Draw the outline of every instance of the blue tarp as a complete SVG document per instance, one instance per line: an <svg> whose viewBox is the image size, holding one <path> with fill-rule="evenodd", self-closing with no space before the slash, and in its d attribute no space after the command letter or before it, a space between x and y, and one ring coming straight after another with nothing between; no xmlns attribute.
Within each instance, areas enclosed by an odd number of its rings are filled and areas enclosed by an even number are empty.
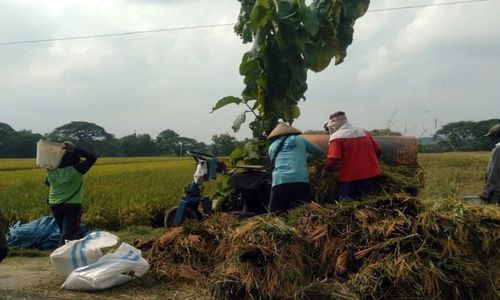
<svg viewBox="0 0 500 300"><path fill-rule="evenodd" d="M22 223L19 221L10 227L7 236L7 243L10 248L27 248L50 249L56 248L58 247L60 231L54 218L49 216L45 216L28 223ZM82 232L85 228L88 233L88 227L83 224L82 223L81 228Z"/></svg>

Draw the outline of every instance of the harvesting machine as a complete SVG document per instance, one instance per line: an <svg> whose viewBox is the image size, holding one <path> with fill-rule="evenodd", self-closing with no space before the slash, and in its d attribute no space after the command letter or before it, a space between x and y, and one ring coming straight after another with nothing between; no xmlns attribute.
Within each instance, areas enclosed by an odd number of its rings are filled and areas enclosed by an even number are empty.
<svg viewBox="0 0 500 300"><path fill-rule="evenodd" d="M224 211L231 212L243 217L266 213L269 201L271 188L271 175L266 167L258 165L238 165L234 167L238 170L232 174L229 180L231 191L228 196L218 199L213 208L211 200L203 195L202 181L200 177L203 172L205 179L215 179L217 158L210 154L194 151L185 152L196 160L197 166L193 182L185 188L185 193L178 205L167 212L164 221L165 228L178 226L189 220L196 219L200 220L214 211ZM375 136L374 138L379 144L382 150L381 161L388 165L407 166L417 166L417 142L415 137L403 136ZM329 135L301 135L307 140L316 144L326 152L328 148Z"/></svg>

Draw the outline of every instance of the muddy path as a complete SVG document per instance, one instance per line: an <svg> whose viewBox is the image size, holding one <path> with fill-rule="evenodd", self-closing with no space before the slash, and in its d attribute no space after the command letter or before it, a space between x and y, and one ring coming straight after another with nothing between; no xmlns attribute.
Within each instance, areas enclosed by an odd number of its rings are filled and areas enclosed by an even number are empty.
<svg viewBox="0 0 500 300"><path fill-rule="evenodd" d="M213 299L207 295L207 290L193 286L178 284L165 284L156 282L148 274L142 278L136 279L118 287L103 291L92 292L74 291L67 291L59 288L65 280L53 270L48 257L9 257L0 264L0 299L12 300L31 299L180 299Z"/></svg>

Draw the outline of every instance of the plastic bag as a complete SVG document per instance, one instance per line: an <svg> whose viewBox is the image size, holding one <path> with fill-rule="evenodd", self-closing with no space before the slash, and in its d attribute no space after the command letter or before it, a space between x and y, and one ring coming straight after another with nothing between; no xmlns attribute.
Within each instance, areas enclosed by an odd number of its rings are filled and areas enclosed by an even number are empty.
<svg viewBox="0 0 500 300"><path fill-rule="evenodd" d="M103 231L99 231L91 233L79 240L68 241L66 244L58 248L51 253L50 258L51 263L54 267L58 274L65 277L78 268L92 264L99 260L103 255L119 247L121 242L118 237L110 233Z"/></svg>
<svg viewBox="0 0 500 300"><path fill-rule="evenodd" d="M205 175L207 174L207 166L205 162L204 161L200 161L199 163L198 161L197 167L194 174L193 181L194 182L198 184L202 184L204 180Z"/></svg>
<svg viewBox="0 0 500 300"><path fill-rule="evenodd" d="M50 216L45 216L28 223L22 223L19 221L10 227L7 237L7 243L10 248L26 248L49 249L53 249L57 248L59 243L60 231L54 218ZM84 224L80 224L80 234L83 236L89 232L88 226Z"/></svg>
<svg viewBox="0 0 500 300"><path fill-rule="evenodd" d="M7 237L7 241L10 248L37 248L44 249L57 248L59 241L59 236L60 232L55 220L53 217L45 216L28 223L22 223L20 220L10 227Z"/></svg>
<svg viewBox="0 0 500 300"><path fill-rule="evenodd" d="M100 290L105 289L122 284L134 278L143 276L149 269L149 264L145 259L141 257L141 251L126 243L122 243L118 249L114 253L109 253L100 258L96 263L74 270L68 277L61 287L70 290Z"/></svg>

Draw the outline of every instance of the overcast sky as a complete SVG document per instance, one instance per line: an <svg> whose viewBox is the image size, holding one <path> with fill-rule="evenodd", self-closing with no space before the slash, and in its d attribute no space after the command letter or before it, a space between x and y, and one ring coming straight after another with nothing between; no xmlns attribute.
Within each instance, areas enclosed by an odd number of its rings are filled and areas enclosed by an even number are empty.
<svg viewBox="0 0 500 300"><path fill-rule="evenodd" d="M133 133L149 133L154 137L164 129L172 129L181 135L208 142L213 134L230 133L233 120L243 108L227 107L210 115L210 111L216 100L229 95L240 95L243 85L238 69L242 54L248 49L234 33L232 26L214 28L30 44L0 46L0 122L9 123L15 130L28 129L44 134L71 121L89 121L99 125L118 137ZM485 2L381 12L369 12L356 23L353 43L343 64L330 67L320 73L309 72L307 100L299 104L303 114L293 125L300 129L319 129L330 112L344 110L353 124L367 129L390 128L410 135L429 136L441 125L460 120L481 120L500 117L500 0L490 0ZM27 40L53 38L235 22L239 11L239 2L235 0L166 0L162 1L102 0L68 1L44 0L0 0L0 43ZM372 0L370 10L394 7L451 1L413 0ZM241 138L250 135L246 124L236 137Z"/></svg>

